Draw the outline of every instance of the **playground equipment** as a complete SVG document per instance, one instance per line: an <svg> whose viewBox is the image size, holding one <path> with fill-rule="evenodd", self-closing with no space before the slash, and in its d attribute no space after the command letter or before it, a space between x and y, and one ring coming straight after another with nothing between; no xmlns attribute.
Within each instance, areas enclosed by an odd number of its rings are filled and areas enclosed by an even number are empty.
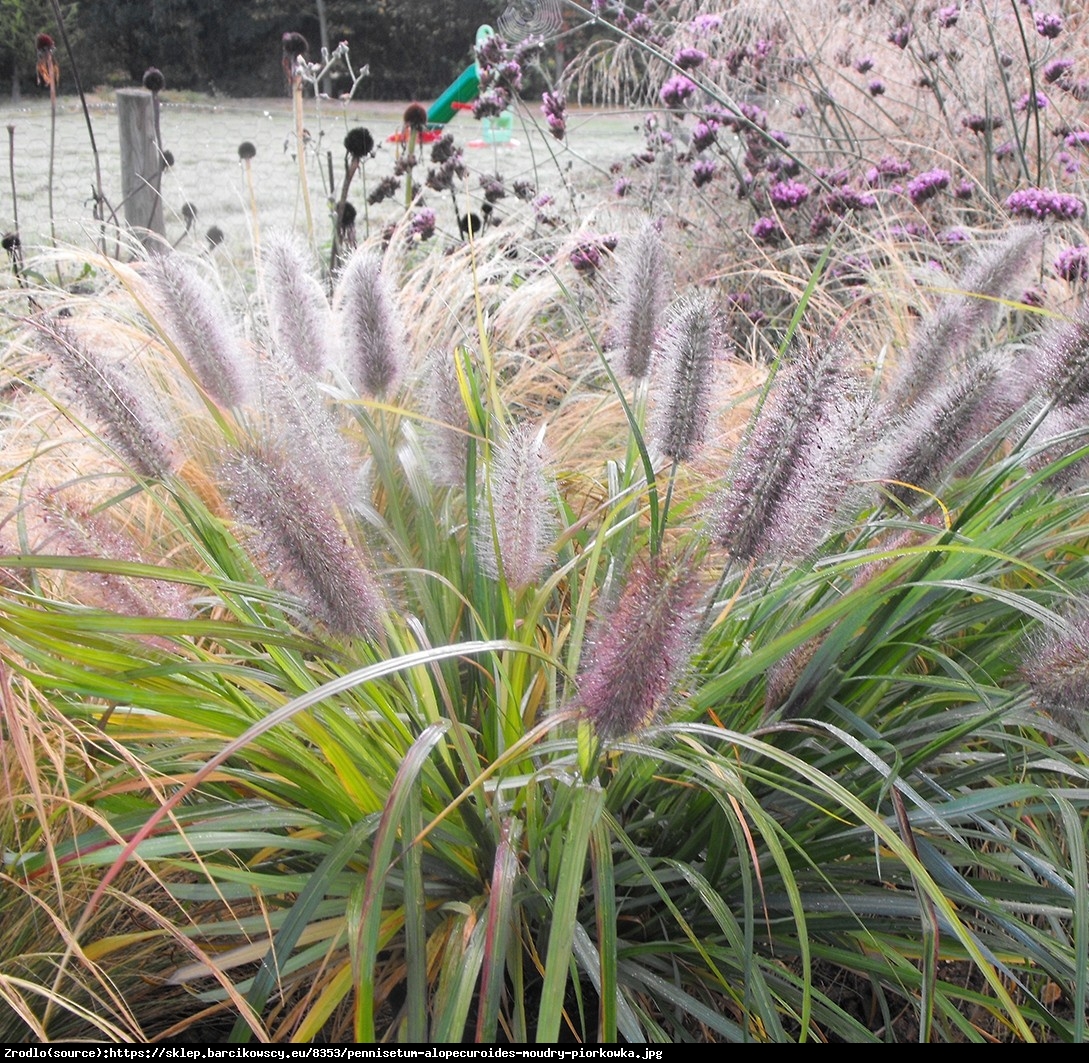
<svg viewBox="0 0 1089 1063"><path fill-rule="evenodd" d="M469 110L479 94L480 83L478 63L474 62L463 71L431 105L427 111L427 128L419 138L424 142L434 140L442 135L442 127L450 121L459 110ZM467 143L470 148L494 144L507 144L513 146L516 142L512 139L513 125L513 112L509 108L500 115L481 119L481 137ZM478 28L475 41L477 48L490 37L494 35L494 31L490 25L483 25ZM405 138L402 130L388 138L392 141L400 142Z"/></svg>

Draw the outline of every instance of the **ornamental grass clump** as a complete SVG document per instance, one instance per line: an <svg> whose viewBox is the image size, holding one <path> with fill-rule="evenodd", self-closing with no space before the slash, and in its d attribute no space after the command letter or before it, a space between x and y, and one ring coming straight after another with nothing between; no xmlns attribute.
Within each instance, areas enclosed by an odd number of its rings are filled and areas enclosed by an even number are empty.
<svg viewBox="0 0 1089 1063"><path fill-rule="evenodd" d="M545 172L462 175L433 157L438 184L483 198L471 245L451 239L444 255L411 234L422 200L335 272L330 364L310 370L312 264L261 246L256 270L209 255L197 272L234 278L222 321L254 368L246 401L215 400L181 334L140 280L155 267L69 252L81 289L64 289L36 251L3 299L10 321L61 325L158 399L181 459L156 478L101 452L108 419L82 407L21 330L0 360L4 470L0 482L0 680L5 724L0 1029L7 1040L205 1038L293 1043L1073 1042L1089 1038L1089 899L1085 886L1089 759L1077 695L1089 512L1081 290L1049 271L1060 246L1082 245L1078 218L1007 232L1006 195L1028 185L1081 192L1053 123L1078 120L1081 101L1062 88L1047 109L1017 112L1017 96L1051 55L1052 40L981 4L944 13L855 4L850 22L808 1L790 21L749 0L724 18L686 0L645 10L594 0L595 39L559 88L574 102L580 70L597 69L632 106L656 108L637 154L595 183L571 166L571 218L559 211ZM999 109L1016 142L1002 159L959 118ZM667 115L659 97L674 55L696 89ZM549 151L574 158L595 118L585 110L560 142L537 128ZM509 85L529 64L496 42L482 56ZM905 183L940 166L950 184L916 205ZM42 500L65 506L65 534L49 534ZM782 235L755 249L751 229L764 216ZM693 189L696 163L713 164L713 179Z"/></svg>
<svg viewBox="0 0 1089 1063"><path fill-rule="evenodd" d="M493 444L491 468L487 471L485 492L480 504L481 521L478 532L477 551L483 569L493 579L501 579L513 589L520 590L538 582L551 560L550 537L553 521L552 495L543 448L543 430L529 425L517 425L511 427L498 443Z"/></svg>
<svg viewBox="0 0 1089 1063"><path fill-rule="evenodd" d="M685 559L668 560L660 556L636 561L615 606L600 618L591 639L587 660L577 679L577 701L580 711L601 735L613 739L641 730L667 711L694 648L699 616L698 604L701 591L694 572Z"/></svg>
<svg viewBox="0 0 1089 1063"><path fill-rule="evenodd" d="M1065 726L1075 730L1084 729L1089 721L1089 608L1083 600L1077 602L1056 627L1041 633L1030 639L1021 662L1021 672L1030 689L1034 706L1055 718Z"/></svg>
<svg viewBox="0 0 1089 1063"><path fill-rule="evenodd" d="M331 345L331 313L322 285L315 275L308 255L295 239L281 234L269 233L262 250L262 270L272 338L277 350L293 361L302 374L319 377L332 362Z"/></svg>
<svg viewBox="0 0 1089 1063"><path fill-rule="evenodd" d="M220 293L202 274L194 263L180 253L156 255L147 262L143 274L149 288L153 313L162 319L162 332L177 351L207 394L215 401L228 408L242 405L251 394L252 368L248 349L233 327L233 319Z"/></svg>
<svg viewBox="0 0 1089 1063"><path fill-rule="evenodd" d="M798 353L794 362L779 369L767 398L734 457L728 475L728 485L711 500L709 516L713 538L735 559L746 562L802 556L813 548L822 530L833 522L839 506L849 497L849 463L865 440L868 419L847 350L837 343L812 347Z"/></svg>
<svg viewBox="0 0 1089 1063"><path fill-rule="evenodd" d="M897 370L885 404L894 415L907 409L939 381L943 374L962 366L969 346L1003 308L1002 300L1010 297L1040 248L1043 236L1039 226L1024 225L1015 227L991 245L976 249L951 294L944 294L938 304L917 329Z"/></svg>
<svg viewBox="0 0 1089 1063"><path fill-rule="evenodd" d="M384 397L392 393L404 371L406 359L404 328L400 322L392 287L384 272L381 257L370 248L361 247L349 259L338 279L333 307L341 338L341 361L348 379L360 395Z"/></svg>
<svg viewBox="0 0 1089 1063"><path fill-rule="evenodd" d="M692 458L706 438L712 413L712 389L715 381L716 363L722 358L722 329L718 311L705 296L698 295L683 301L672 310L655 366L655 400L650 434L660 453L678 463Z"/></svg>
<svg viewBox="0 0 1089 1063"><path fill-rule="evenodd" d="M90 349L69 325L45 318L31 320L31 325L43 349L58 365L70 388L73 402L91 413L103 432L110 447L122 461L138 475L151 479L163 479L169 476L178 462L172 441L164 430L161 412L156 409L147 393L134 386L128 373L117 362Z"/></svg>
<svg viewBox="0 0 1089 1063"><path fill-rule="evenodd" d="M352 542L347 530L308 468L299 464L295 457L262 444L245 445L229 453L221 470L228 501L252 537L250 546L270 567L272 577L280 587L299 597L306 617L317 619L338 635L374 637L381 631L386 605L371 565L360 546Z"/></svg>

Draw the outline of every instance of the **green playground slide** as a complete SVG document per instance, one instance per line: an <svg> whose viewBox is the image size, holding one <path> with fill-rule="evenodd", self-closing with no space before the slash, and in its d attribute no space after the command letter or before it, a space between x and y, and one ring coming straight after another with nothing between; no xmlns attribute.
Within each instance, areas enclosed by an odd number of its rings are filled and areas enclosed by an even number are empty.
<svg viewBox="0 0 1089 1063"><path fill-rule="evenodd" d="M427 118L429 125L444 125L451 120L455 112L454 103L469 103L477 97L479 89L479 82L476 63L465 69L459 76L428 109Z"/></svg>

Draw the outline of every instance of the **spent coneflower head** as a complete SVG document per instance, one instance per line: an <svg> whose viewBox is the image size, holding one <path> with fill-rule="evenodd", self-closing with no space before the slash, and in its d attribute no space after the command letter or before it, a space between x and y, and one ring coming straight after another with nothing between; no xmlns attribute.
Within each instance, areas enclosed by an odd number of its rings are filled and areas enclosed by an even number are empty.
<svg viewBox="0 0 1089 1063"><path fill-rule="evenodd" d="M177 349L200 384L215 401L229 408L242 404L248 396L252 381L251 367L247 353L233 327L230 314L218 289L201 274L194 263L179 253L158 255L146 263L144 275L151 289L154 304L164 327L164 339Z"/></svg>
<svg viewBox="0 0 1089 1063"><path fill-rule="evenodd" d="M36 60L36 72L38 83L46 86L55 91L58 84L60 72L55 56L55 42L52 36L43 32L37 35L35 41L37 55Z"/></svg>
<svg viewBox="0 0 1089 1063"><path fill-rule="evenodd" d="M392 287L382 268L382 258L369 248L361 248L352 254L341 273L334 298L334 308L343 342L344 372L358 393L379 397L389 395L401 377L405 356L404 330L399 319Z"/></svg>
<svg viewBox="0 0 1089 1063"><path fill-rule="evenodd" d="M536 581L551 561L551 553L548 546L553 518L553 491L543 452L543 432L523 424L511 428L504 439L494 447L492 461L486 473L485 494L481 511L492 519L481 519L479 527L478 555L485 572L494 579L503 578L511 588L521 589Z"/></svg>
<svg viewBox="0 0 1089 1063"><path fill-rule="evenodd" d="M666 709L693 651L699 618L697 607L700 591L693 568L681 561L670 561L660 556L652 560L637 562L628 575L616 605L597 621L591 633L589 651L577 679L577 701L585 718L606 738L618 738L647 726Z"/></svg>
<svg viewBox="0 0 1089 1063"><path fill-rule="evenodd" d="M248 162L256 156L257 150L254 144L249 141L242 141L237 148L239 159L244 162Z"/></svg>
<svg viewBox="0 0 1089 1063"><path fill-rule="evenodd" d="M300 600L310 620L318 620L337 634L368 637L379 633L386 602L362 549L353 543L318 482L284 451L249 443L232 453L222 468L230 505L251 534L255 552L268 563L274 581Z"/></svg>
<svg viewBox="0 0 1089 1063"><path fill-rule="evenodd" d="M370 156L374 149L374 139L369 129L362 127L354 127L348 131L344 139L344 148L349 157L356 160L362 160Z"/></svg>
<svg viewBox="0 0 1089 1063"><path fill-rule="evenodd" d="M703 293L681 301L675 308L668 324L655 371L661 378L661 389L654 406L651 435L661 453L677 461L683 461L692 457L704 441L711 412L711 394L717 362L721 355L722 327L718 311Z"/></svg>
<svg viewBox="0 0 1089 1063"><path fill-rule="evenodd" d="M298 369L308 376L319 375L330 362L329 342L331 323L330 309L322 286L316 277L308 255L297 240L279 233L272 233L267 237L261 253L271 332L277 348L289 357Z"/></svg>
<svg viewBox="0 0 1089 1063"><path fill-rule="evenodd" d="M641 379L647 375L657 340L661 314L668 296L669 278L659 225L647 221L635 236L624 258L619 286L620 297L616 313L616 345L621 369L628 378Z"/></svg>
<svg viewBox="0 0 1089 1063"><path fill-rule="evenodd" d="M282 52L281 61L284 74L289 87L295 84L297 63L300 58L305 59L309 53L309 43L306 37L297 32L285 32L281 37Z"/></svg>
<svg viewBox="0 0 1089 1063"><path fill-rule="evenodd" d="M403 116L403 124L410 130L418 133L424 130L428 122L427 110L423 105L417 102L413 102L406 107Z"/></svg>
<svg viewBox="0 0 1089 1063"><path fill-rule="evenodd" d="M142 78L143 87L153 94L157 94L163 90L165 86L165 78L161 71L153 66L146 69Z"/></svg>

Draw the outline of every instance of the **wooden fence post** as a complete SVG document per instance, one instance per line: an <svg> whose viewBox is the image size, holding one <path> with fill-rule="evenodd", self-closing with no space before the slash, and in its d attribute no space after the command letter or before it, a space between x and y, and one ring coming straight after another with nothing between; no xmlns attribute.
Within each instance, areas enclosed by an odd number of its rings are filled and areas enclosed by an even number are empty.
<svg viewBox="0 0 1089 1063"><path fill-rule="evenodd" d="M162 161L156 138L152 93L142 88L117 89L116 96L120 133L121 168L125 220L137 233L147 249L162 250L164 245L156 236L163 237L165 232L160 188Z"/></svg>

